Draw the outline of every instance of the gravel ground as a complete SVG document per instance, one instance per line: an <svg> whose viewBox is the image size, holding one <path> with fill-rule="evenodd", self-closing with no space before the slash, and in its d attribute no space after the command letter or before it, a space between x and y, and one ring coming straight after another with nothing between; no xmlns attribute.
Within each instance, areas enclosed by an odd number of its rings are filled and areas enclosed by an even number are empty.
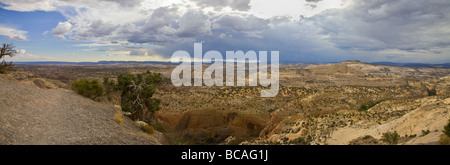
<svg viewBox="0 0 450 165"><path fill-rule="evenodd" d="M7 80L9 81L0 81L0 144L39 145L90 145L94 144L105 145L115 145L128 144L132 145L143 144L160 144L161 135L158 131L152 135L148 135L133 125L132 121L125 117L124 123L119 124L113 120L116 111L112 105L96 102L78 95L72 91L61 89L42 89L32 85L24 84L19 81Z"/></svg>

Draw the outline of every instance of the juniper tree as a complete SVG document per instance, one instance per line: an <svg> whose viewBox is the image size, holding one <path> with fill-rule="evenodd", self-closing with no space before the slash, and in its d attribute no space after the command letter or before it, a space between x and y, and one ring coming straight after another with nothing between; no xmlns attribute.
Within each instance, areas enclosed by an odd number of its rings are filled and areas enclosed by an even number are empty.
<svg viewBox="0 0 450 165"><path fill-rule="evenodd" d="M0 59L4 58L2 59L4 60L0 63L0 72L1 74L5 73L10 70L11 70L13 65L12 62L8 63L3 59L6 57L6 56L13 57L17 52L17 50L13 49L16 47L12 44L2 44L2 46L0 50Z"/></svg>
<svg viewBox="0 0 450 165"><path fill-rule="evenodd" d="M152 97L156 90L157 85L159 84L162 78L160 73L154 73L147 71L139 74L119 74L117 81L117 89L121 91L121 106L123 111L132 113L130 117L134 120L144 120L144 111L152 113L152 114L160 109L160 100Z"/></svg>

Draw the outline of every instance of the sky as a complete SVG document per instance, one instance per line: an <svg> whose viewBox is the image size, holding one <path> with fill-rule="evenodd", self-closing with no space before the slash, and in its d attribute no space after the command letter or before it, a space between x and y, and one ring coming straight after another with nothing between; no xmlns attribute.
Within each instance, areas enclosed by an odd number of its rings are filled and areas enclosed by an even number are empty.
<svg viewBox="0 0 450 165"><path fill-rule="evenodd" d="M169 61L175 51L184 50L192 53L194 43L203 43L203 52L210 50L217 50L225 57L225 51L279 51L280 62L293 62L313 63L336 62L348 60L358 60L366 62L435 63L450 63L450 0L444 0L310 0L126 0L0 0L0 43L13 43L18 51L16 56L6 60L19 61L68 61L72 62L93 61Z"/></svg>

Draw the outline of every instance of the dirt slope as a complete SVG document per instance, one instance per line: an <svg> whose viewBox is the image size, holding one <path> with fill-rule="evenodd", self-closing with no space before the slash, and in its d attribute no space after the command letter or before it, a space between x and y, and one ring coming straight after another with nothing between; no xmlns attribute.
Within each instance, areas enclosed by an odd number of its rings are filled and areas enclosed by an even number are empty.
<svg viewBox="0 0 450 165"><path fill-rule="evenodd" d="M160 133L149 135L143 132L133 125L131 120L125 119L123 124L118 124L113 120L115 112L114 107L110 105L96 102L78 95L71 91L62 89L43 89L23 81L12 80L5 75L0 75L0 107L0 144L29 144L36 145L59 144L63 145L68 144L109 144L113 145L120 144L159 144Z"/></svg>

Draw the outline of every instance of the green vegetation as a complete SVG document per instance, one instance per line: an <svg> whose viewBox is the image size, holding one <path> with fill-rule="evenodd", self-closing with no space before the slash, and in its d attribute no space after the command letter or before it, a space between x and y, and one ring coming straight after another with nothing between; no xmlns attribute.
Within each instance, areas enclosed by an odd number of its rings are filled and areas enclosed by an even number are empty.
<svg viewBox="0 0 450 165"><path fill-rule="evenodd" d="M386 100L384 99L382 100L381 100L373 102L367 104L363 104L360 108L359 111L366 111L371 108L377 104L381 103L382 102Z"/></svg>
<svg viewBox="0 0 450 165"><path fill-rule="evenodd" d="M447 125L445 126L444 127L443 133L445 133L441 135L439 141L438 140L438 145L450 145L450 120L449 120Z"/></svg>
<svg viewBox="0 0 450 165"><path fill-rule="evenodd" d="M154 132L154 127L151 125L145 124L147 125L142 126L141 129L145 132L149 134L153 134Z"/></svg>
<svg viewBox="0 0 450 165"><path fill-rule="evenodd" d="M144 111L145 109L153 114L156 111L160 110L160 100L152 97L156 90L157 85L159 84L162 78L160 73L153 73L149 71L139 74L118 74L118 80L117 89L121 91L121 103L122 111L129 112L133 115L129 116L134 120L143 120L144 116Z"/></svg>
<svg viewBox="0 0 450 165"><path fill-rule="evenodd" d="M113 98L114 92L120 91L120 102L122 111L129 112L131 113L130 119L134 120L139 120L143 121L145 116L144 113L147 112L153 113L160 110L160 100L152 97L156 90L157 85L161 82L162 78L161 73L153 73L149 71L145 71L147 72L136 74L126 74L122 73L118 75L117 82L106 77L103 80L103 85L105 88L105 93L109 101ZM157 126L160 130L163 127Z"/></svg>
<svg viewBox="0 0 450 165"><path fill-rule="evenodd" d="M429 89L431 90L427 90L428 94L428 96L436 96L437 94L437 93L436 89Z"/></svg>
<svg viewBox="0 0 450 165"><path fill-rule="evenodd" d="M154 123L154 127L157 131L162 132L164 132L165 131L163 127L163 124L161 122L157 121Z"/></svg>
<svg viewBox="0 0 450 165"><path fill-rule="evenodd" d="M174 145L186 145L188 144L184 142L183 136L180 136L176 138Z"/></svg>
<svg viewBox="0 0 450 165"><path fill-rule="evenodd" d="M18 51L14 49L14 45L12 44L3 44L0 50L0 59L5 58L7 56L13 57ZM13 70L13 66L12 62L8 63L4 60L0 63L0 74L4 74L9 72L9 71Z"/></svg>
<svg viewBox="0 0 450 165"><path fill-rule="evenodd" d="M425 136L427 135L432 131L428 130L422 130L422 136Z"/></svg>
<svg viewBox="0 0 450 165"><path fill-rule="evenodd" d="M378 140L374 138L375 137L368 135L364 135L366 136L360 137L358 138L351 141L350 141L349 145L378 145Z"/></svg>
<svg viewBox="0 0 450 165"><path fill-rule="evenodd" d="M289 141L289 144L302 145L310 145L310 144L309 140L304 140L306 139L299 137L301 138L299 138Z"/></svg>
<svg viewBox="0 0 450 165"><path fill-rule="evenodd" d="M440 139L438 141L438 145L450 145L450 137L444 134L443 133L440 137Z"/></svg>
<svg viewBox="0 0 450 165"><path fill-rule="evenodd" d="M449 120L447 125L443 127L445 128L444 129L443 133L449 137L450 137L450 120Z"/></svg>
<svg viewBox="0 0 450 165"><path fill-rule="evenodd" d="M100 101L100 98L103 94L103 88L99 83L97 80L90 80L92 81L85 79L81 79L74 81L74 83L72 85L72 89L76 91L79 94L89 98L93 100Z"/></svg>
<svg viewBox="0 0 450 165"><path fill-rule="evenodd" d="M105 89L105 95L109 101L117 101L118 104L120 99L120 107L121 111L129 112L131 113L130 118L135 121L142 121L145 125L138 125L141 129L149 134L153 134L154 130L162 132L164 131L162 123L157 121L153 125L149 125L152 115L150 119L144 114L149 112L153 115L155 111L160 110L160 100L152 97L156 90L157 85L161 82L162 78L161 73L153 73L149 71L137 74L123 73L119 74L117 78L117 82L107 77L103 77L103 86ZM116 114L115 120L121 123L122 119L120 118L118 114ZM120 93L120 97L116 96Z"/></svg>
<svg viewBox="0 0 450 165"><path fill-rule="evenodd" d="M113 97L112 96L113 92L115 91L117 87L115 82L114 81L109 79L108 77L104 77L103 80L103 85L105 90L105 94L108 100L111 101Z"/></svg>
<svg viewBox="0 0 450 165"><path fill-rule="evenodd" d="M398 143L399 137L400 137L396 131L393 132L395 133L387 132L382 134L382 141L383 141L389 144L390 145L396 145Z"/></svg>

